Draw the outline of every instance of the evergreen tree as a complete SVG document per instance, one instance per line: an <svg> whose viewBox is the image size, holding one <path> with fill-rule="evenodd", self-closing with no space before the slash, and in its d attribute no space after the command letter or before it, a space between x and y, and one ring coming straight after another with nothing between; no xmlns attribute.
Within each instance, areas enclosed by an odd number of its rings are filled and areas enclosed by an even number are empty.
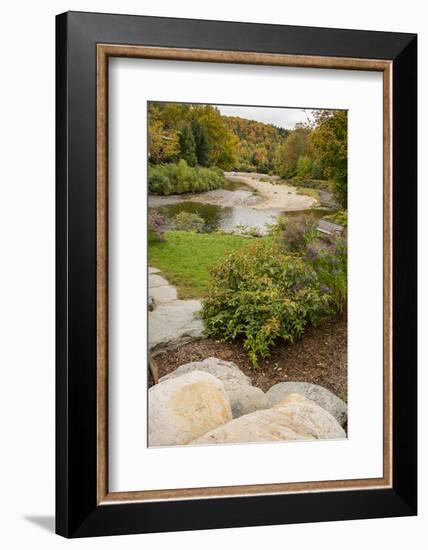
<svg viewBox="0 0 428 550"><path fill-rule="evenodd" d="M196 149L195 140L191 129L187 123L182 128L180 132L179 140L180 146L180 157L186 161L189 166L195 166L197 163Z"/></svg>
<svg viewBox="0 0 428 550"><path fill-rule="evenodd" d="M197 163L202 166L208 166L209 162L209 144L206 132L203 126L197 121L193 119L191 127L195 143L195 150L197 159Z"/></svg>

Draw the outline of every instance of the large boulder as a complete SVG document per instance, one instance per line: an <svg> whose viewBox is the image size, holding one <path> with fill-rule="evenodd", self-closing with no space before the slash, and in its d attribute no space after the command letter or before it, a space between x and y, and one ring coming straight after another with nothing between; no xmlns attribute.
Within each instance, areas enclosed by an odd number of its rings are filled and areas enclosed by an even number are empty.
<svg viewBox="0 0 428 550"><path fill-rule="evenodd" d="M206 372L221 380L229 400L234 418L262 409L269 408L268 400L263 391L251 385L251 379L247 376L232 362L222 360L215 357L211 357L201 361L192 362L180 366L176 370L161 378L160 382L173 379L186 373L195 371L196 370Z"/></svg>
<svg viewBox="0 0 428 550"><path fill-rule="evenodd" d="M231 406L233 418L237 418L244 415L260 410L269 408L269 403L266 394L259 388L247 385L239 385L233 387L230 389L225 389Z"/></svg>
<svg viewBox="0 0 428 550"><path fill-rule="evenodd" d="M271 409L257 411L232 420L228 423L202 435L189 443L193 445L212 444L221 444L299 440L334 439L345 438L346 434L334 417L315 403L298 394L293 394Z"/></svg>
<svg viewBox="0 0 428 550"><path fill-rule="evenodd" d="M273 386L266 392L269 402L270 407L274 406L290 395L296 393L302 395L308 399L313 401L334 416L341 426L345 426L347 422L347 406L343 401L328 390L320 386L305 382L282 382Z"/></svg>
<svg viewBox="0 0 428 550"><path fill-rule="evenodd" d="M148 396L149 408L148 420L149 424L149 446L164 446L183 445L211 430L231 420L232 416L230 405L221 381L207 372L194 371L156 385L150 388Z"/></svg>
<svg viewBox="0 0 428 550"><path fill-rule="evenodd" d="M182 375L196 370L206 372L221 380L226 391L235 389L239 386L244 385L251 386L251 379L247 376L232 362L222 360L215 357L211 357L202 361L198 361L189 363L179 366L176 370L161 378L159 382L172 379Z"/></svg>

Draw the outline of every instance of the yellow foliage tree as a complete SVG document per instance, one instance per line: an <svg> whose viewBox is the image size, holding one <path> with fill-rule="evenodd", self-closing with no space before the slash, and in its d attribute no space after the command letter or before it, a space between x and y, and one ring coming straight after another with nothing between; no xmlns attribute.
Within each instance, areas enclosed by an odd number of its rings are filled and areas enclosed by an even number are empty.
<svg viewBox="0 0 428 550"><path fill-rule="evenodd" d="M149 125L149 155L150 161L156 163L167 162L175 159L180 150L179 139L179 133L173 129L167 129L162 121L150 118Z"/></svg>

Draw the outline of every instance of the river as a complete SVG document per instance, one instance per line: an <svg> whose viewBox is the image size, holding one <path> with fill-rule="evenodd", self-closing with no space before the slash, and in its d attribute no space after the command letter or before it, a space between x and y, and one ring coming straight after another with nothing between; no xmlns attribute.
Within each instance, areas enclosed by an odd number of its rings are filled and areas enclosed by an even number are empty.
<svg viewBox="0 0 428 550"><path fill-rule="evenodd" d="M176 214L182 211L196 213L203 218L205 222L204 231L209 232L220 230L229 232L235 230L240 225L255 227L261 235L268 231L268 225L274 223L277 217L282 214L295 217L310 213L318 219L333 211L325 208L312 208L317 203L313 198L303 195L299 195L294 187L277 183L278 178L257 174L227 173L227 183L225 188L202 193L162 196L148 195L148 208L157 208L166 218L168 228L173 228L173 220Z"/></svg>

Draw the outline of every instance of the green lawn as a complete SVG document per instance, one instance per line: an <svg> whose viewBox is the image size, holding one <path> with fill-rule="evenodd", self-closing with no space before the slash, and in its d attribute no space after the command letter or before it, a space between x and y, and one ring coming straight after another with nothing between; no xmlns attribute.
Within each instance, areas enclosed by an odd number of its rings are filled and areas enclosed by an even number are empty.
<svg viewBox="0 0 428 550"><path fill-rule="evenodd" d="M160 269L169 282L177 287L179 298L200 298L206 295L210 279L209 268L226 253L234 251L249 245L253 239L228 234L210 233L195 233L180 231L168 231L165 235L166 240L160 243L149 239L149 265Z"/></svg>

